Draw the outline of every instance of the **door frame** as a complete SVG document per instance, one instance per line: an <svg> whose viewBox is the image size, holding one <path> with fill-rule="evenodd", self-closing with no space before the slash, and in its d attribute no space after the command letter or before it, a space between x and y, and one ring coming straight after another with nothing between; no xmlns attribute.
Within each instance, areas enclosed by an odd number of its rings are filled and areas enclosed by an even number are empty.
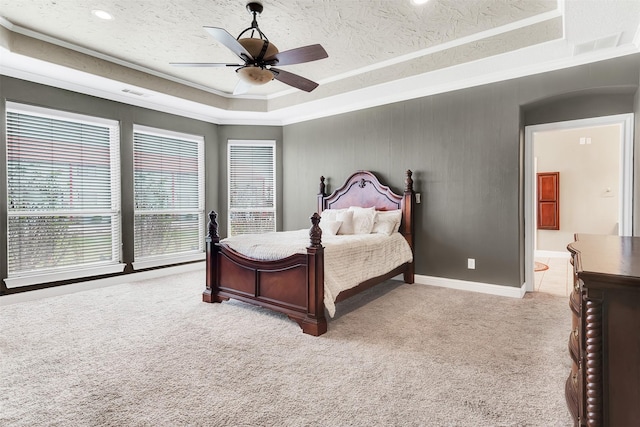
<svg viewBox="0 0 640 427"><path fill-rule="evenodd" d="M631 236L633 232L633 126L634 113L621 114L584 119L525 126L524 159L524 210L525 234L524 238L525 250L525 291L534 292L535 280L534 264L536 235L535 188L535 176L536 172L534 152L534 133L541 132L582 128L609 125L621 125L620 140L620 192L618 212L619 236Z"/></svg>

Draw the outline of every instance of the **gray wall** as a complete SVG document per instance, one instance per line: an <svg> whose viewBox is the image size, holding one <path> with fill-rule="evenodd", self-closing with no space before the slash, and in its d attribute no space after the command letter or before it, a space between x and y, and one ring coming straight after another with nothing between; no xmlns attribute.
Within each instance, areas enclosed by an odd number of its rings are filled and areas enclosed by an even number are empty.
<svg viewBox="0 0 640 427"><path fill-rule="evenodd" d="M578 67L422 98L282 127L262 126L220 126L1 76L0 95L3 99L120 120L122 130L123 206L124 261L131 262L133 255L132 226L133 222L132 187L132 143L131 126L135 123L205 136L206 176L206 209L220 212L222 236L226 235L226 143L228 139L268 139L277 141L279 229L296 229L309 227L309 217L315 210L319 175L327 176L331 191L356 169L373 170L397 192L402 191L405 169L413 169L416 190L423 195L416 213L416 270L418 274L520 287L524 280L524 258L523 125L640 111L637 88L640 83L639 54ZM0 188L0 222L6 225L6 185ZM0 135L0 163L5 164L5 134ZM0 250L6 251L6 229L0 228ZM476 258L476 270L466 270L467 258ZM6 277L6 265L4 259L0 263L0 277ZM5 171L2 167L0 182L6 182ZM640 149L640 142L636 141L636 154Z"/></svg>
<svg viewBox="0 0 640 427"><path fill-rule="evenodd" d="M353 171L360 169L373 170L396 191L402 190L404 169L413 169L417 191L422 193L423 204L416 206L416 274L519 287L524 281L524 185L523 126L529 124L634 112L634 96L639 83L639 55L634 55L568 69L427 97L287 126L284 130L284 191L287 196L284 205L284 229L307 228L309 216L314 210L319 175L327 176L332 191ZM467 270L467 258L476 258L476 270Z"/></svg>
<svg viewBox="0 0 640 427"><path fill-rule="evenodd" d="M628 113L634 109L634 97L637 90L637 86L631 86L589 89L574 93L552 97L523 106L525 126L555 122L577 120L587 118Z"/></svg>

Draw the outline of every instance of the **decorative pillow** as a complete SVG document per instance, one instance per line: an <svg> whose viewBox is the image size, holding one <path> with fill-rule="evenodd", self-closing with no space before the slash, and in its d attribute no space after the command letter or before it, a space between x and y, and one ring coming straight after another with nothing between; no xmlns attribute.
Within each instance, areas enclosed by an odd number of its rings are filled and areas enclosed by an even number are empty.
<svg viewBox="0 0 640 427"><path fill-rule="evenodd" d="M334 221L321 219L320 224L319 224L321 229L322 229L323 234L331 235L335 235L337 234L340 227L341 227L342 223L341 221Z"/></svg>
<svg viewBox="0 0 640 427"><path fill-rule="evenodd" d="M321 212L321 216L322 220L335 221L338 213L346 211L348 209L326 209Z"/></svg>
<svg viewBox="0 0 640 427"><path fill-rule="evenodd" d="M373 228L372 233L379 234L384 234L389 235L393 234L396 223L396 221L388 217L381 220L377 220Z"/></svg>
<svg viewBox="0 0 640 427"><path fill-rule="evenodd" d="M342 223L338 231L338 235L343 235L354 234L354 228L353 211L344 210L344 211L338 213L336 217L337 221L342 222Z"/></svg>
<svg viewBox="0 0 640 427"><path fill-rule="evenodd" d="M394 232L398 232L402 216L402 210L393 210L391 211L378 211L376 217L376 221L373 228L372 233L380 233L389 235ZM388 231L390 227L392 231Z"/></svg>
<svg viewBox="0 0 640 427"><path fill-rule="evenodd" d="M354 234L370 234L373 228L376 216L376 212L375 207L365 208L353 206L348 209L353 212Z"/></svg>

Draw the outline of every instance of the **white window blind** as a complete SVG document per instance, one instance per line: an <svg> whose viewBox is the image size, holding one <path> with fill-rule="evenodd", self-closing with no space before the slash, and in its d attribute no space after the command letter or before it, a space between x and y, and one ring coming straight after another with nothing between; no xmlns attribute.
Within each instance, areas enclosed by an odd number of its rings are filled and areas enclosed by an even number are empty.
<svg viewBox="0 0 640 427"><path fill-rule="evenodd" d="M134 129L134 175L135 209L134 268L143 268L203 258L205 225L204 204L204 141L202 137L173 132L136 125Z"/></svg>
<svg viewBox="0 0 640 427"><path fill-rule="evenodd" d="M229 141L228 148L228 196L229 236L252 233L262 233L276 230L276 194L275 157L275 141Z"/></svg>
<svg viewBox="0 0 640 427"><path fill-rule="evenodd" d="M116 265L116 268L92 273L97 274L123 270L120 261L120 194L119 129L118 122L8 102L6 115L7 129L8 230L7 241L8 284L16 277L56 273L54 280L91 275L85 270L106 265ZM15 284L27 284L33 282L16 280ZM66 270L75 272L65 275L59 273Z"/></svg>

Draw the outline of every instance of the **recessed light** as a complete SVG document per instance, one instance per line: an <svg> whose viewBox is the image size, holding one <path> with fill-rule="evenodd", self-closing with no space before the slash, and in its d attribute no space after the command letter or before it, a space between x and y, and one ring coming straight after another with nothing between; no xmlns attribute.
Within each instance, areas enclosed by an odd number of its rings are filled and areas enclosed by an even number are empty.
<svg viewBox="0 0 640 427"><path fill-rule="evenodd" d="M101 19L106 20L112 20L113 18L113 16L107 12L102 10L92 10L92 14Z"/></svg>
<svg viewBox="0 0 640 427"><path fill-rule="evenodd" d="M430 0L411 0L412 3L416 5L421 5L426 3Z"/></svg>

